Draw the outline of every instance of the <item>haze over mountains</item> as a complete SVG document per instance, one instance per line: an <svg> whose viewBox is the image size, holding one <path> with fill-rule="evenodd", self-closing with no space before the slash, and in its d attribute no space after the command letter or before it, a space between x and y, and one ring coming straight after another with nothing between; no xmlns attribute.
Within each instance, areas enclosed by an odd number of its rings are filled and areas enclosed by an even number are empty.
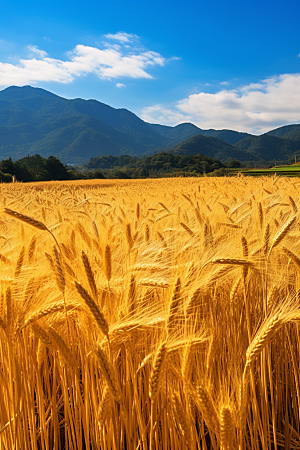
<svg viewBox="0 0 300 450"><path fill-rule="evenodd" d="M164 151L170 151L175 154L189 154L194 155L200 153L225 162L232 159L243 161L260 161L289 160L295 153L300 159L300 125L290 125L278 128L260 136L255 136L230 130L203 130L190 123L184 123L173 127L147 123L126 109L116 109L95 100L65 99L43 89L28 86L22 87L13 86L0 91L0 159L11 157L15 160L28 155L38 154L44 157L51 155L58 157L64 164L82 164L94 157L105 155L128 155L141 157Z"/></svg>

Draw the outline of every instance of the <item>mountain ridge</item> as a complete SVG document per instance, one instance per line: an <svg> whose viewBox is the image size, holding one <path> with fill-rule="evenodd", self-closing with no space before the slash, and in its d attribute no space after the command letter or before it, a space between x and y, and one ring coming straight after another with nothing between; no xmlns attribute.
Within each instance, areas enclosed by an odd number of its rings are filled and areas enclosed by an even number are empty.
<svg viewBox="0 0 300 450"><path fill-rule="evenodd" d="M110 154L115 156L126 155L141 157L165 151L174 151L179 145L199 134L207 139L201 139L201 145L194 151L204 153L203 149L215 147L213 157L219 159L222 155L225 162L231 157L242 160L250 155L254 159L262 159L262 153L260 136L256 136L231 130L203 130L192 123L183 123L173 127L164 125L147 123L130 111L124 108L117 109L96 100L66 99L41 88L28 86L20 87L12 86L0 91L0 159L11 157L17 159L28 155L39 154L44 157L51 155L58 157L63 163L84 164L91 158ZM282 146L284 155L290 155L294 150L300 137L300 125L294 124L273 130L264 134L275 140L277 150ZM214 143L209 138L218 138L219 152ZM282 142L286 137L295 143Z"/></svg>

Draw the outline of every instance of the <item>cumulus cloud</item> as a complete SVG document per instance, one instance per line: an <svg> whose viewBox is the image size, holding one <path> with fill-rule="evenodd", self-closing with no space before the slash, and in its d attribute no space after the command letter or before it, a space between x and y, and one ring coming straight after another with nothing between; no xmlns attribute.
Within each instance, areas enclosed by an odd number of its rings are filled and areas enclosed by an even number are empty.
<svg viewBox="0 0 300 450"><path fill-rule="evenodd" d="M125 87L125 84L119 83L118 84L117 82L116 87L119 88Z"/></svg>
<svg viewBox="0 0 300 450"><path fill-rule="evenodd" d="M153 78L148 69L154 66L163 66L166 62L165 58L156 52L143 49L139 51L127 50L122 51L118 48L107 48L103 49L81 45L77 45L72 51L67 53L68 59L66 61L49 57L47 53L35 46L30 46L28 50L36 56L31 55L28 59L20 59L17 64L3 63L0 62L0 86L18 85L22 85L44 81L48 82L69 83L73 81L75 77L84 76L88 74L94 74L102 79L114 79L123 77L136 78Z"/></svg>
<svg viewBox="0 0 300 450"><path fill-rule="evenodd" d="M124 43L132 42L132 41L140 38L136 35L123 32L119 32L115 34L108 34L104 36L108 39L118 40L117 41Z"/></svg>
<svg viewBox="0 0 300 450"><path fill-rule="evenodd" d="M220 85L229 85L229 82L227 81L222 81L224 82L220 82Z"/></svg>
<svg viewBox="0 0 300 450"><path fill-rule="evenodd" d="M143 109L141 117L145 120L154 123L160 122L169 125L175 125L179 123L189 121L204 129L214 128L219 129L233 129L239 131L245 131L255 134L260 134L268 131L273 128L287 124L300 122L300 73L284 74L268 78L259 82L229 90L224 89L213 94L204 92L193 94L186 98L181 100L171 109L158 105Z"/></svg>

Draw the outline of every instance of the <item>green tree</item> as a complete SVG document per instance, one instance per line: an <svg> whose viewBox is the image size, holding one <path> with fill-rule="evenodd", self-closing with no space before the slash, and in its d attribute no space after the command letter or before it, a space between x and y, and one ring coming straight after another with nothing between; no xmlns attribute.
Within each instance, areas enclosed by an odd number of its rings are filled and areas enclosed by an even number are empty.
<svg viewBox="0 0 300 450"><path fill-rule="evenodd" d="M49 156L46 161L45 164L45 169L47 173L47 176L48 180L65 180L69 179L69 174L66 168L57 157Z"/></svg>
<svg viewBox="0 0 300 450"><path fill-rule="evenodd" d="M237 160L231 160L231 161L227 163L227 167L230 168L240 168L241 166L241 162Z"/></svg>

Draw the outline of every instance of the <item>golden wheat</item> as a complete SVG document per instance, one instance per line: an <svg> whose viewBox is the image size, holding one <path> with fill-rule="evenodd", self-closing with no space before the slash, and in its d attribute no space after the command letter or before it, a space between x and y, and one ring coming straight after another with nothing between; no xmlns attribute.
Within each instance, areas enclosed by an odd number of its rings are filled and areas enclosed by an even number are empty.
<svg viewBox="0 0 300 450"><path fill-rule="evenodd" d="M3 213L0 220L0 448L11 449L116 448L162 449L271 450L286 447L298 448L300 432L299 368L300 348L299 325L300 261L298 243L300 236L297 191L300 184L297 178L247 178L240 176L224 178L189 178L130 180L100 180L27 184L0 184Z"/></svg>

